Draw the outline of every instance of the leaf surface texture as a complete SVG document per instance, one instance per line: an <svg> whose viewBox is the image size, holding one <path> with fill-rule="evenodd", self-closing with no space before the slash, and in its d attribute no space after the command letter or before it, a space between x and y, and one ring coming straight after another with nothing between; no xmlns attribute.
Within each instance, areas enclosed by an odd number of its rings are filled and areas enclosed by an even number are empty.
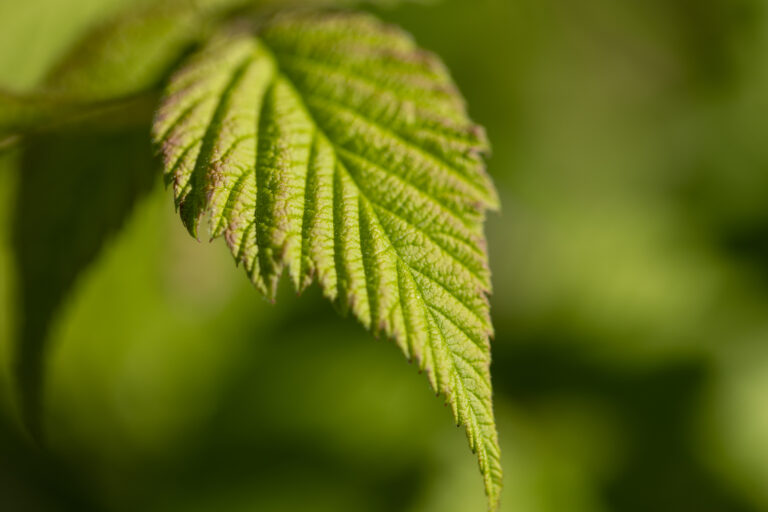
<svg viewBox="0 0 768 512"><path fill-rule="evenodd" d="M408 358L416 360L435 390L446 395L458 423L465 425L471 448L477 453L491 508L497 508L502 470L492 405L489 338L492 332L487 295L491 288L483 230L484 210L497 207L497 196L482 160L488 146L484 131L469 120L461 96L438 58L418 48L407 34L363 14L305 14L280 15L261 27L257 34L221 34L189 59L171 79L156 117L153 136L163 158L166 182L171 186L184 224L195 237L202 220L208 219L211 238L223 237L235 258L259 290L273 300L280 277L286 270L298 292L317 280L326 296L374 332L394 339Z"/></svg>

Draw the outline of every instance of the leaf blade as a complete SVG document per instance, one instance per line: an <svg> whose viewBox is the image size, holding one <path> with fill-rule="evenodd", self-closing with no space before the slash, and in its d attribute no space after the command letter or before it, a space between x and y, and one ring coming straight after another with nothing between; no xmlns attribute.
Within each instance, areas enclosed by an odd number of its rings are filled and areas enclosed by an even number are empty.
<svg viewBox="0 0 768 512"><path fill-rule="evenodd" d="M285 269L299 292L317 278L326 296L374 332L393 338L408 358L415 358L437 392L446 394L457 422L465 425L471 448L477 453L491 509L496 509L501 485L500 453L492 408L489 338L492 334L488 297L490 281L483 231L484 210L498 207L498 199L482 160L489 147L483 131L469 120L463 103L447 71L435 57L419 49L408 35L364 15L339 14L329 15L290 14L274 18L258 35L223 35L190 61L171 81L154 130L155 140L164 156L167 181L172 183L182 219L194 236L202 217L210 214L212 238L224 236L234 256L260 291L274 300L278 280Z"/></svg>
<svg viewBox="0 0 768 512"><path fill-rule="evenodd" d="M14 375L18 389L21 420L38 443L45 443L43 418L46 384L46 366L51 325L67 298L91 263L98 259L105 245L115 236L132 213L135 205L145 197L156 183L156 166L151 150L149 133L155 98L146 98L82 119L29 135L21 146L19 168L18 198L14 206L12 249L17 263L19 288L18 324L14 347Z"/></svg>

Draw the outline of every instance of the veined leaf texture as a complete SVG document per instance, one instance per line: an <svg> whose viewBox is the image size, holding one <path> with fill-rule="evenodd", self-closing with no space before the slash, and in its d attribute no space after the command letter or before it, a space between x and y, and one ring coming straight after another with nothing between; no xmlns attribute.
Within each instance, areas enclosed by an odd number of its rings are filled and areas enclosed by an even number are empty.
<svg viewBox="0 0 768 512"><path fill-rule="evenodd" d="M437 392L445 394L458 423L465 426L471 448L477 453L491 509L496 510L503 476L492 404L489 339L492 334L488 297L491 287L483 228L485 210L496 208L499 201L482 159L489 146L483 129L470 121L458 90L440 60L417 47L410 36L367 15L302 13L277 16L254 33L222 33L185 63L170 81L154 123L154 139L163 157L166 182L171 186L184 224L195 237L203 217L209 219L211 238L224 237L235 259L262 293L274 300L280 275L286 271L299 292L317 279L325 295L373 331L393 338L408 358L416 360Z"/></svg>

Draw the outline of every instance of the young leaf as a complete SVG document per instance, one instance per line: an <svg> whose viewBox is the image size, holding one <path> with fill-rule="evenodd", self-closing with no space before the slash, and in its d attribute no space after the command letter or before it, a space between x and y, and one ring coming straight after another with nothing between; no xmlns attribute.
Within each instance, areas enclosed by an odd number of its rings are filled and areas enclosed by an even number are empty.
<svg viewBox="0 0 768 512"><path fill-rule="evenodd" d="M477 453L491 508L496 509L501 483L500 454L492 409L489 337L492 333L487 296L491 288L483 231L484 209L497 207L497 196L481 159L488 146L483 130L469 121L462 101L446 70L436 57L416 47L409 36L368 16L347 14L291 14L273 19L255 35L223 34L190 59L171 80L156 117L153 136L163 156L166 182L171 185L184 224L195 237L202 217L209 217L211 238L222 236L259 290L274 300L280 276L285 269L299 292L317 278L326 296L375 332L394 338L408 358L416 359L435 390L446 395L458 423L465 425L471 447Z"/></svg>
<svg viewBox="0 0 768 512"><path fill-rule="evenodd" d="M204 33L230 9L244 5L248 0L162 0L154 2L132 5L100 23L90 30L71 48L48 74L43 85L45 91L69 98L91 102L119 99L134 95L156 86L167 76L168 68L177 62L188 49L203 38Z"/></svg>

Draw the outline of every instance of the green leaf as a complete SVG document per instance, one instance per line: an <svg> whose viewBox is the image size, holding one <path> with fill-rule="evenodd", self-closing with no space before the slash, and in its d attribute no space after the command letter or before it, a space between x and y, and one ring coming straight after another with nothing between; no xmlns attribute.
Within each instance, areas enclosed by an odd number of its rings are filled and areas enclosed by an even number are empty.
<svg viewBox="0 0 768 512"><path fill-rule="evenodd" d="M491 288L483 230L484 210L497 207L497 197L481 156L489 148L483 130L468 119L463 103L447 71L436 57L418 48L407 34L360 14L304 14L281 15L263 26L257 35L224 33L187 61L171 80L156 117L153 136L163 156L166 182L171 185L183 222L195 237L202 218L209 217L211 238L223 236L235 257L261 292L274 300L280 276L285 269L299 292L317 278L326 296L375 332L393 338L409 359L416 359L435 390L445 394L459 424L465 425L471 448L477 452L492 510L497 507L502 475L492 404L489 337L492 333L487 295Z"/></svg>
<svg viewBox="0 0 768 512"><path fill-rule="evenodd" d="M207 30L230 9L245 4L249 0L163 0L152 3L144 3L125 9L94 27L81 38L49 73L44 84L44 90L75 99L93 102L121 98L139 93L159 84L167 74L169 67L176 63L188 49L203 38Z"/></svg>
<svg viewBox="0 0 768 512"><path fill-rule="evenodd" d="M21 147L19 179L14 215L13 249L18 271L17 279L21 296L18 307L19 322L14 356L15 374L19 388L21 412L26 426L37 439L41 438L40 414L43 399L45 355L51 321L83 270L98 257L104 244L122 225L137 203L155 184L157 166L152 154L149 134L154 102L143 99L88 119L66 124L26 137Z"/></svg>

